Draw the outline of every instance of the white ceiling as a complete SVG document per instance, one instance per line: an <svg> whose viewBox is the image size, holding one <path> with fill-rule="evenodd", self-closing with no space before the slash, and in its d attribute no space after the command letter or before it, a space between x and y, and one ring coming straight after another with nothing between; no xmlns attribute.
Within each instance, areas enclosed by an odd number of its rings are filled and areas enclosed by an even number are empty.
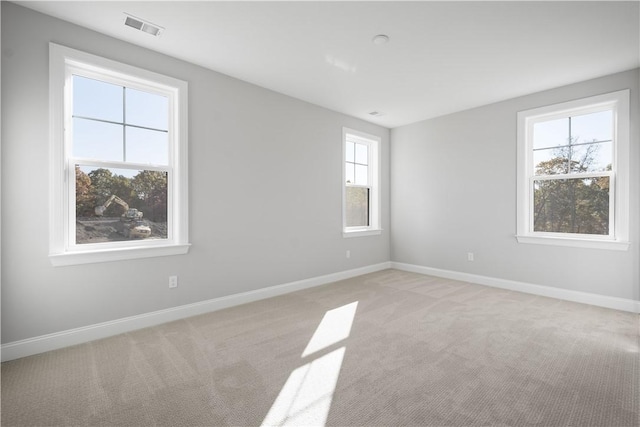
<svg viewBox="0 0 640 427"><path fill-rule="evenodd" d="M554 2L451 2L236 2L186 1L96 2L18 1L16 3L138 45L182 59L290 96L392 128L421 120L640 66L639 2ZM124 26L124 11L166 28L158 38ZM390 42L384 45L373 45L372 38L378 34L388 34ZM382 117L369 116L372 111L383 112Z"/></svg>

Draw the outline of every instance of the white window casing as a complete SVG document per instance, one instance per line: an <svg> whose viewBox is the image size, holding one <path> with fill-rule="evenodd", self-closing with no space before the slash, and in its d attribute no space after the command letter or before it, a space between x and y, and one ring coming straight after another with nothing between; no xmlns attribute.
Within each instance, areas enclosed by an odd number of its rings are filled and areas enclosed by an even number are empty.
<svg viewBox="0 0 640 427"><path fill-rule="evenodd" d="M55 44L51 42L49 47L50 75L50 173L49 222L50 260L54 266L70 265L182 254L187 253L189 248L188 225L188 196L187 103L188 87L186 82L156 73ZM75 160L72 150L72 79L74 75L84 77L166 96L168 100L168 161L163 165L126 163L126 168L163 172L167 174L167 239L147 239L112 242L77 244L76 239ZM120 168L124 163L102 159L89 159L90 166L110 168Z"/></svg>
<svg viewBox="0 0 640 427"><path fill-rule="evenodd" d="M629 140L629 89L620 91L522 111L517 114L517 242L527 243L618 250L627 250L629 246ZM534 124L597 113L611 110L613 119L611 170L550 175L536 175L533 154ZM603 178L609 178L609 214L608 234L587 234L534 231L534 198L533 191L534 181Z"/></svg>
<svg viewBox="0 0 640 427"><path fill-rule="evenodd" d="M344 127L343 129L342 160L342 198L343 238L376 235L382 234L380 213L381 209L380 190L380 178L381 174L380 169L380 149L381 141L380 137ZM367 180L366 184L352 183L347 183L346 170L348 163L346 153L348 142L359 144L367 147ZM348 187L357 188L368 189L369 196L368 203L368 225L347 226L347 193Z"/></svg>

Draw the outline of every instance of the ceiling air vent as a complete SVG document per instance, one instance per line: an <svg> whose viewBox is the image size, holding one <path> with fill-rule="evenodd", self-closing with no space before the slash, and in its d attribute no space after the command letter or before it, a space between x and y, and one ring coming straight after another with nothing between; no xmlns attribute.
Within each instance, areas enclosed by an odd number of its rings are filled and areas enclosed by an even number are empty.
<svg viewBox="0 0 640 427"><path fill-rule="evenodd" d="M124 23L125 25L144 32L150 34L154 36L159 36L164 29L164 28L158 26L149 22L125 13L126 17Z"/></svg>

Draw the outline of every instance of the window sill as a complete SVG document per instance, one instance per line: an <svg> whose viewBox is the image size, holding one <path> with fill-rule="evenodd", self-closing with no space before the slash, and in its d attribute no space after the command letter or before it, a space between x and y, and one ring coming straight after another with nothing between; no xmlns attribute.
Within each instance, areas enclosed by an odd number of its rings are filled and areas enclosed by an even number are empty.
<svg viewBox="0 0 640 427"><path fill-rule="evenodd" d="M155 246L139 247L123 248L77 252L69 252L58 254L50 254L49 257L53 266L66 266L83 264L107 262L147 258L163 256L180 255L188 253L190 244L177 244L173 245Z"/></svg>
<svg viewBox="0 0 640 427"><path fill-rule="evenodd" d="M365 230L343 231L343 238L363 237L366 236L380 235L382 233L382 229L369 229Z"/></svg>
<svg viewBox="0 0 640 427"><path fill-rule="evenodd" d="M626 251L630 246L630 242L626 241L603 240L591 239L568 238L562 237L540 236L527 236L517 235L516 238L519 243L534 244L575 247L583 248L600 249Z"/></svg>

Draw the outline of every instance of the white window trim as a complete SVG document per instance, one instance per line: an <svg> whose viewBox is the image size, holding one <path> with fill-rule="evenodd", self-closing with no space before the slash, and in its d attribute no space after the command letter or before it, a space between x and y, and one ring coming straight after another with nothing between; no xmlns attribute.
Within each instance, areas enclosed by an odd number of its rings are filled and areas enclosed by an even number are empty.
<svg viewBox="0 0 640 427"><path fill-rule="evenodd" d="M346 238L380 235L382 231L381 226L381 207L380 188L381 166L380 158L381 142L380 137L352 129L343 127L342 138L342 217L343 237ZM346 227L346 177L345 172L347 135L353 135L363 139L369 146L369 165L368 169L370 186L369 215L369 226L365 227Z"/></svg>
<svg viewBox="0 0 640 427"><path fill-rule="evenodd" d="M49 219L50 261L55 266L82 264L184 254L189 251L188 226L188 162L187 139L187 104L188 86L186 82L173 78L52 43L49 46L50 73L49 77L50 145L50 204ZM176 102L170 113L175 127L175 136L180 142L172 144L169 163L170 170L169 183L168 217L171 221L170 234L166 240L140 240L121 242L76 245L70 241L75 215L72 219L71 206L76 192L71 190L73 183L68 180L69 175L67 161L71 151L70 143L65 137L65 130L71 129L64 112L67 83L67 68L76 66L88 71L93 69L99 72L106 70L113 75L128 81L134 86L138 80L146 85L152 82L165 89L174 91Z"/></svg>
<svg viewBox="0 0 640 427"><path fill-rule="evenodd" d="M517 117L517 202L517 231L516 238L519 243L527 243L615 250L628 250L630 245L629 238L629 127L630 117L629 106L630 90L623 90L615 92L518 112ZM610 174L612 191L610 196L613 202L609 205L614 212L612 220L613 229L610 236L603 236L561 233L545 233L533 231L531 214L533 199L530 181L533 174L532 148L533 138L533 123L573 115L577 112L583 114L604 109L611 108L615 116L613 157L614 171Z"/></svg>

